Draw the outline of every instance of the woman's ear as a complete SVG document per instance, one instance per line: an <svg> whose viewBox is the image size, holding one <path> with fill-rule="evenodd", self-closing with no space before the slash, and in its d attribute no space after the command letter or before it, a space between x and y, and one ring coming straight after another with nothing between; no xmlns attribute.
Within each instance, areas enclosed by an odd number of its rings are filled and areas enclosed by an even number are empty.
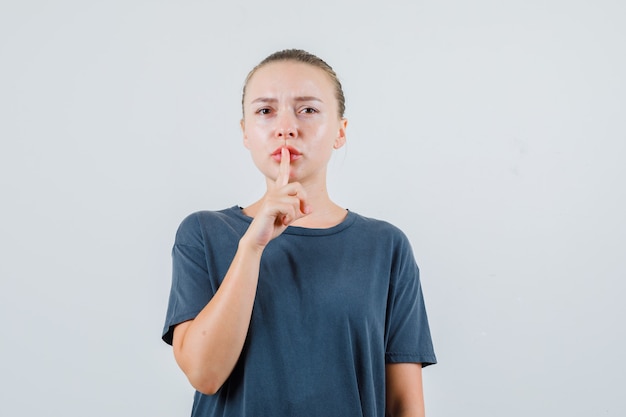
<svg viewBox="0 0 626 417"><path fill-rule="evenodd" d="M346 118L342 118L340 121L340 127L339 125L338 135L333 145L333 148L336 149L343 147L346 141L346 131L348 122Z"/></svg>
<svg viewBox="0 0 626 417"><path fill-rule="evenodd" d="M245 147L249 149L248 139L245 130L245 122L243 118L240 121L240 126L242 131L243 139L243 143Z"/></svg>

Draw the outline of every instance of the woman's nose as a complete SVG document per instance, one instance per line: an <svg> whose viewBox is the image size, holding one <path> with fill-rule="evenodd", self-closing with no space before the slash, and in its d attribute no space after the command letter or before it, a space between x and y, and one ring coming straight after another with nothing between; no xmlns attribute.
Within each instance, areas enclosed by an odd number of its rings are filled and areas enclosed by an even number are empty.
<svg viewBox="0 0 626 417"><path fill-rule="evenodd" d="M276 136L281 139L293 139L298 136L297 121L295 115L285 112L277 118L276 132Z"/></svg>

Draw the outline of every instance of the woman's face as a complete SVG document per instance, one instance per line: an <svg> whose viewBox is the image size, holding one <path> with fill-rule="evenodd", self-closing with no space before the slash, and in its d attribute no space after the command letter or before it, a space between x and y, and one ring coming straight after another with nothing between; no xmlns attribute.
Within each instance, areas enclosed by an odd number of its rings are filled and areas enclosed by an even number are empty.
<svg viewBox="0 0 626 417"><path fill-rule="evenodd" d="M291 153L290 181L298 181L304 184L326 182L326 168L333 150L344 145L347 121L338 117L338 106L333 85L328 75L321 69L308 64L292 61L281 61L267 64L257 70L248 82L244 99L244 117L241 123L243 132L244 144L250 151L255 164L268 180L276 180L278 173L282 148L287 147Z"/></svg>

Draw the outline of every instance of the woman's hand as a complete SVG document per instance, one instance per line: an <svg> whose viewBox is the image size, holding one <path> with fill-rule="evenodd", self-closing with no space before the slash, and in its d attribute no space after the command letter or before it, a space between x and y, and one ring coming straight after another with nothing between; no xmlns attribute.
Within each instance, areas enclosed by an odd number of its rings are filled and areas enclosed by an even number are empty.
<svg viewBox="0 0 626 417"><path fill-rule="evenodd" d="M290 171L290 151L284 146L281 151L281 159L277 178L264 197L262 204L242 240L246 241L257 248L262 250L270 241L278 236L292 223L310 213L311 209L306 202L306 193L301 184L297 182L289 183Z"/></svg>

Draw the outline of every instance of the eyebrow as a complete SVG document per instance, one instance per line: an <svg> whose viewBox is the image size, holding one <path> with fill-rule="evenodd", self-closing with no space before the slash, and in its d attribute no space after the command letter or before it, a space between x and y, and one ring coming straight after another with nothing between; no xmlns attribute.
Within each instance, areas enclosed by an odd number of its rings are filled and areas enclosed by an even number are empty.
<svg viewBox="0 0 626 417"><path fill-rule="evenodd" d="M320 99L314 96L297 96L299 97L295 97L294 101L298 102L309 101L313 101L322 103L324 102ZM260 103L274 103L278 101L276 98L264 97L258 97L260 98L254 99L251 103L251 104Z"/></svg>

